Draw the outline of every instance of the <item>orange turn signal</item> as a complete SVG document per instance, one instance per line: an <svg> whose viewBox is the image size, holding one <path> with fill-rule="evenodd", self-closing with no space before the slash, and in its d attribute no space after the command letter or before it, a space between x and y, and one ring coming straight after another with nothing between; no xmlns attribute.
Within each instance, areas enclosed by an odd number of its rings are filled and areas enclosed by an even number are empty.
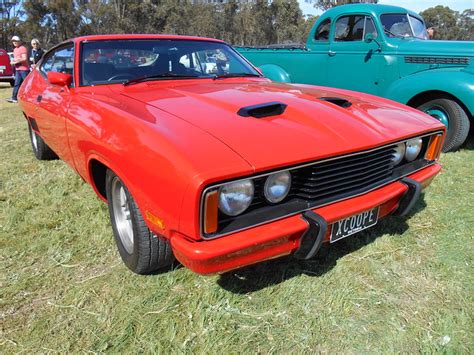
<svg viewBox="0 0 474 355"><path fill-rule="evenodd" d="M204 233L208 234L216 232L218 227L218 191L217 190L208 193L205 198L204 205Z"/></svg>
<svg viewBox="0 0 474 355"><path fill-rule="evenodd" d="M441 134L438 134L431 137L428 146L427 150L425 154L425 159L428 160L436 160L439 158L442 147L443 140Z"/></svg>

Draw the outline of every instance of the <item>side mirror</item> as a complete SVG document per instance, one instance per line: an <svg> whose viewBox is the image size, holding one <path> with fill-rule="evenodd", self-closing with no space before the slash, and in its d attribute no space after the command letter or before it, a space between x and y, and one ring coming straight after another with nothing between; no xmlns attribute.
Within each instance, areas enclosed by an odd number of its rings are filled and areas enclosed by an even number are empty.
<svg viewBox="0 0 474 355"><path fill-rule="evenodd" d="M58 72L48 72L47 75L48 80L51 84L56 85L65 86L69 87L71 84L73 80L73 78L71 74L62 73Z"/></svg>
<svg viewBox="0 0 474 355"><path fill-rule="evenodd" d="M369 33L371 32L367 33L366 34L364 38L364 42L366 43L370 43L375 40L374 39L373 33Z"/></svg>

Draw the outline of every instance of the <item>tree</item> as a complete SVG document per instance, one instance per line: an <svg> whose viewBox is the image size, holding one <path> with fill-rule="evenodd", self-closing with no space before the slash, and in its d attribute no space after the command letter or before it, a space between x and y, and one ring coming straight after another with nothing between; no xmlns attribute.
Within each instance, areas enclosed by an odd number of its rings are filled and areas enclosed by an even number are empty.
<svg viewBox="0 0 474 355"><path fill-rule="evenodd" d="M1 48L6 48L11 47L11 37L14 35L18 35L22 36L23 33L19 27L21 23L21 16L23 15L23 11L21 7L21 1L9 0L0 0L0 17L1 39Z"/></svg>
<svg viewBox="0 0 474 355"><path fill-rule="evenodd" d="M460 30L457 25L459 13L450 9L449 7L440 5L427 9L419 14L424 18L426 26L435 28L433 39L450 40L458 39Z"/></svg>
<svg viewBox="0 0 474 355"><path fill-rule="evenodd" d="M326 10L333 7L346 4L355 3L376 3L379 1L377 0L305 0L306 2L315 4L314 5L314 7L319 8L323 10Z"/></svg>

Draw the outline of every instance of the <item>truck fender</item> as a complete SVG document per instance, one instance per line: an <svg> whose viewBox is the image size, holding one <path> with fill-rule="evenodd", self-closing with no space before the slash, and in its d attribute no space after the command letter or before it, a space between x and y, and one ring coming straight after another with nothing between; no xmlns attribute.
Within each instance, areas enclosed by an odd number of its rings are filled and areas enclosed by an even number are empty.
<svg viewBox="0 0 474 355"><path fill-rule="evenodd" d="M260 69L266 77L273 81L279 82L290 83L291 83L290 75L282 68L279 66L272 64L266 64L259 66Z"/></svg>
<svg viewBox="0 0 474 355"><path fill-rule="evenodd" d="M392 83L385 91L382 96L408 105L421 95L429 95L430 91L438 95L444 93L448 94L458 100L469 112L465 112L472 117L474 114L474 75L465 71L430 70L417 73L400 79Z"/></svg>

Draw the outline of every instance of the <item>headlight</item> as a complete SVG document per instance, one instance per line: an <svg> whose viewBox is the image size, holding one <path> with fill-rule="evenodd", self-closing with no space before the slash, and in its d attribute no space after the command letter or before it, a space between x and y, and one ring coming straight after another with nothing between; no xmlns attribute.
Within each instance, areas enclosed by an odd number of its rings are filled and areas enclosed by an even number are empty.
<svg viewBox="0 0 474 355"><path fill-rule="evenodd" d="M415 160L418 156L421 150L422 146L422 139L420 138L417 138L409 140L406 143L406 147L405 158L408 162Z"/></svg>
<svg viewBox="0 0 474 355"><path fill-rule="evenodd" d="M271 175L267 178L265 183L264 190L264 194L267 200L272 203L277 203L282 201L287 195L290 189L291 185L291 174L287 171L283 171Z"/></svg>
<svg viewBox="0 0 474 355"><path fill-rule="evenodd" d="M405 154L405 150L406 148L405 143L400 143L395 147L395 151L392 156L392 162L395 164L393 165L398 165L403 159Z"/></svg>
<svg viewBox="0 0 474 355"><path fill-rule="evenodd" d="M219 209L224 213L230 216L236 216L246 210L251 203L254 195L254 185L252 180L242 180L244 181L232 182L224 185L219 188Z"/></svg>

